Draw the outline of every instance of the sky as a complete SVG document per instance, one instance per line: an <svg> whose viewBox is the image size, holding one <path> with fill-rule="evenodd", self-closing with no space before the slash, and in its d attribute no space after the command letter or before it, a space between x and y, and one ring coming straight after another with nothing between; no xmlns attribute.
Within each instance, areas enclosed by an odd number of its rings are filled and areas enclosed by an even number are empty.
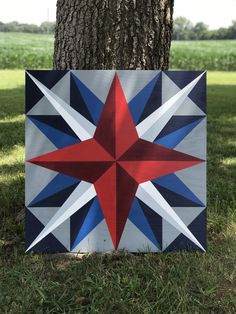
<svg viewBox="0 0 236 314"><path fill-rule="evenodd" d="M232 20L236 19L236 0L175 0L174 13L174 18L178 16L183 16L195 23L201 21L207 24L212 30L220 27L226 27L230 25ZM56 0L0 0L0 21L5 22L17 21L21 23L28 23L39 24L44 21L55 21L56 17Z"/></svg>

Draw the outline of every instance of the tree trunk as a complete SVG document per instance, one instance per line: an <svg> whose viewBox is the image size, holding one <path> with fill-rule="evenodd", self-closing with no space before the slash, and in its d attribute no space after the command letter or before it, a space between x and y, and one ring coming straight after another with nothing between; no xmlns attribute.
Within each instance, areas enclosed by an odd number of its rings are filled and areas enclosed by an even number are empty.
<svg viewBox="0 0 236 314"><path fill-rule="evenodd" d="M161 69L167 69L168 65L172 26L173 0L62 0L57 0L57 19L55 36L54 65L54 69Z"/></svg>

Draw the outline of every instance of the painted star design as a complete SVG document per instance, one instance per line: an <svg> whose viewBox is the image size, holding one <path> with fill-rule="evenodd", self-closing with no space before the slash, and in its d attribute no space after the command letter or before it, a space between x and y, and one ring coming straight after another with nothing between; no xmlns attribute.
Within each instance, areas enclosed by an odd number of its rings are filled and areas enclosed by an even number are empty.
<svg viewBox="0 0 236 314"><path fill-rule="evenodd" d="M97 128L72 108L66 104L37 80L29 74L33 80L51 103L82 141L77 143L37 157L29 160L27 162L77 178L82 181L29 247L28 250L38 243L90 200L97 195L115 250L117 249L135 196L149 205L161 216L192 241L199 247L204 250L199 242L153 185L150 181L159 177L202 163L203 160L151 142L161 130L181 104L183 100L200 78L196 79L178 94L139 124L135 126L117 74L114 76Z"/></svg>

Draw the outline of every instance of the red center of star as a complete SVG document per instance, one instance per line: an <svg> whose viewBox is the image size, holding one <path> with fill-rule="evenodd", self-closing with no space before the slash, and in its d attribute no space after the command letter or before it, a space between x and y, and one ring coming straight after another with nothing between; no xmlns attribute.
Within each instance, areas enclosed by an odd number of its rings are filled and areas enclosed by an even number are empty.
<svg viewBox="0 0 236 314"><path fill-rule="evenodd" d="M132 118L120 82L116 74L107 97L102 114L93 138L84 141L32 159L28 161L43 167L93 183L111 236L115 249L117 249L129 212L139 184L174 172L201 163L202 160L180 152L143 140L139 138Z"/></svg>

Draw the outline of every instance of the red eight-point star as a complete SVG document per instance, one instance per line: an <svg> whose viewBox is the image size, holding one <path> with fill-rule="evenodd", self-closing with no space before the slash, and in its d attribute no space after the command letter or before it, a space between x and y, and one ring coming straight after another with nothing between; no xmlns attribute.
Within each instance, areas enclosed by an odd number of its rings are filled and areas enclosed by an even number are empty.
<svg viewBox="0 0 236 314"><path fill-rule="evenodd" d="M189 167L199 164L202 160L180 152L143 140L139 138L124 95L118 76L115 75L108 94L100 120L98 124L93 138L84 141L32 159L29 162L94 184L99 201L111 236L115 249L117 249L129 212L139 184L174 172Z"/></svg>

